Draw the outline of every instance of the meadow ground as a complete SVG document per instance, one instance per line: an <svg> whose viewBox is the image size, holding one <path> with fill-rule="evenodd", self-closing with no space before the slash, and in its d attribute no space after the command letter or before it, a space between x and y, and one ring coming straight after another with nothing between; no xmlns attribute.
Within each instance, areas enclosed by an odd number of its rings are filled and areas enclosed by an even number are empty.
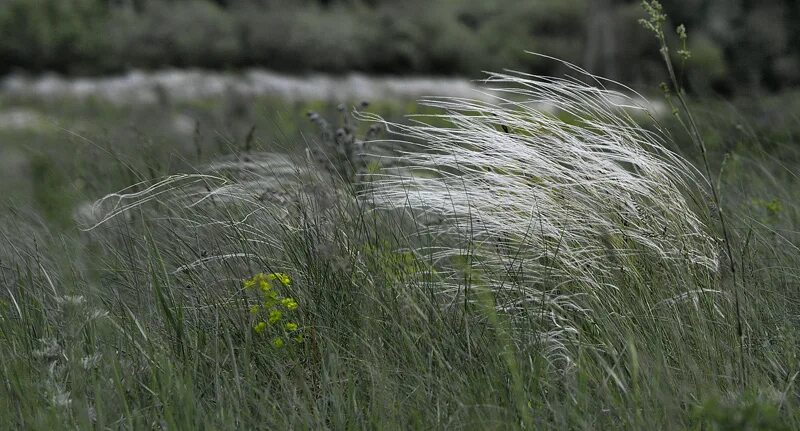
<svg viewBox="0 0 800 431"><path fill-rule="evenodd" d="M692 106L706 144L728 227L734 265L727 261L715 208L703 199L703 184L688 185L687 204L715 245L720 264L713 271L662 259L632 246L612 232L599 236L593 256L600 272L589 281L570 281L560 241L547 241L530 274L516 269L515 253L528 238L553 238L542 233L495 239L465 236L462 229L431 230L413 210L376 211L376 202L362 199L371 183L355 182L336 152L322 153L332 175L310 156L337 136L324 138L305 112L314 110L331 123L342 125L341 113L324 102L283 104L275 100L212 100L119 107L95 100L0 99L0 197L0 368L0 422L14 428L318 429L323 428L612 429L797 429L800 286L800 107L793 93L756 100L697 100ZM701 155L670 116L658 120L666 131L665 145L700 167ZM398 121L406 113L441 112L406 102L374 101L368 110ZM543 295L520 306L521 285ZM508 256L503 274L482 258ZM88 231L99 217L121 207L126 211ZM90 203L127 187L127 196L112 196L93 212ZM358 137L366 135L372 122L353 122ZM564 128L577 123L569 115L553 116ZM496 178L521 177L516 172L495 170ZM365 173L378 175L380 166L366 162ZM679 222L691 214L661 214ZM536 188L548 178L525 178ZM476 198L498 199L478 189ZM478 213L463 220L482 222Z"/></svg>

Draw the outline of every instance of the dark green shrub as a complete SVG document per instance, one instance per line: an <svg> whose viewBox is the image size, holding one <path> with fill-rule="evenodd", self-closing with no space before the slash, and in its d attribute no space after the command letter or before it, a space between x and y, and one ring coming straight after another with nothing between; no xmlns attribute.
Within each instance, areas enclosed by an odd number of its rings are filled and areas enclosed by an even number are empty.
<svg viewBox="0 0 800 431"><path fill-rule="evenodd" d="M113 49L118 61L128 66L145 67L176 66L180 67L193 66L212 68L225 68L236 64L240 56L240 48L233 18L214 4L201 0L180 2L150 2L140 13L125 9L114 12L108 25L108 31L113 41Z"/></svg>
<svg viewBox="0 0 800 431"><path fill-rule="evenodd" d="M313 5L301 7L287 3L284 7L274 7L260 8L253 6L234 9L243 47L243 58L246 63L260 65L279 70L304 71L321 70L332 72L341 72L366 69L369 61L367 46L369 40L379 36L374 24L357 10L338 6L326 8Z"/></svg>
<svg viewBox="0 0 800 431"><path fill-rule="evenodd" d="M75 0L71 1L49 0L4 0L0 12L0 73L16 68L35 70L51 70L72 71L98 67L102 68L105 63L101 57L108 49L100 30L106 10L105 2L98 0Z"/></svg>
<svg viewBox="0 0 800 431"><path fill-rule="evenodd" d="M721 46L705 34L699 33L692 37L690 41L689 48L691 52L691 57L688 66L692 86L697 89L717 87L725 82L728 78L728 66L726 62L724 52Z"/></svg>

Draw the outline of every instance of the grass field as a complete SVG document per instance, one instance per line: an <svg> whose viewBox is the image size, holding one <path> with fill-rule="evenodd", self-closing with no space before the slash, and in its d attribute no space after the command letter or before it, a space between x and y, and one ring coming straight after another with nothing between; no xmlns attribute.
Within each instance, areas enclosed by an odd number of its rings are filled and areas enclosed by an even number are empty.
<svg viewBox="0 0 800 431"><path fill-rule="evenodd" d="M268 429L432 428L453 429L796 429L800 343L800 155L797 95L786 94L757 100L696 100L692 104L714 179L705 177L700 152L672 117L629 122L615 109L530 114L523 105L505 111L460 105L449 129L444 117L427 118L436 128L412 128L413 143L428 142L428 147L382 144L383 158L356 161L342 113L326 102L287 104L274 100L215 100L120 107L93 100L0 99L5 127L0 130L0 299L0 423L18 429ZM440 114L448 110L397 101L375 101L367 110L408 127L404 114ZM326 139L306 115L311 110L334 126ZM374 121L350 119L355 137L364 137ZM715 184L728 232L723 232L710 184ZM562 96L563 107L578 109L587 100ZM454 161L447 156L473 150L482 156ZM635 142L622 159L618 143ZM528 204L546 209L525 213Z"/></svg>

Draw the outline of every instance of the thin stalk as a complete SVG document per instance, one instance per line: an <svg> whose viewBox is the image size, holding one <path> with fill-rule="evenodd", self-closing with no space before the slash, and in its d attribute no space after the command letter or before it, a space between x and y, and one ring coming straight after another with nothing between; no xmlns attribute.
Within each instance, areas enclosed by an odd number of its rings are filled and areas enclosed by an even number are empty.
<svg viewBox="0 0 800 431"><path fill-rule="evenodd" d="M735 262L733 256L730 237L718 190L719 183L714 180L709 162L705 143L686 100L685 93L676 76L662 27L656 34L661 47L660 52L665 64L672 84L681 107L686 118L686 123L677 113L676 116L681 124L687 131L695 144L700 150L705 172L711 187L712 198L716 208L716 212L719 219L725 245L725 249L733 282L733 290L735 303L737 332L739 355L739 364L742 382L746 383L747 378L744 363L743 330L740 301Z"/></svg>

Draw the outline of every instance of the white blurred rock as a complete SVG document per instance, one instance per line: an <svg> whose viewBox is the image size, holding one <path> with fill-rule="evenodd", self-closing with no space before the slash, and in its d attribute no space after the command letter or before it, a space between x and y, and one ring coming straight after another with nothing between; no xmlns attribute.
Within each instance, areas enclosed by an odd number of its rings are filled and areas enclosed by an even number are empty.
<svg viewBox="0 0 800 431"><path fill-rule="evenodd" d="M490 97L475 91L476 87L473 82L460 78L410 77L372 77L360 74L341 76L315 74L301 77L280 74L260 69L251 69L239 74L231 74L193 70L170 69L156 72L132 71L124 75L98 78L67 78L53 74L32 77L20 75L11 75L0 80L0 92L14 96L47 98L64 97L83 99L93 97L117 104L142 103L156 103L164 95L172 100L183 101L207 98L216 98L232 92L246 96L274 96L290 101L327 100L343 101L364 100L413 99L425 96L438 96L484 98Z"/></svg>
<svg viewBox="0 0 800 431"><path fill-rule="evenodd" d="M39 129L47 125L46 119L41 113L30 110L17 108L4 111L0 111L0 130L20 130Z"/></svg>

